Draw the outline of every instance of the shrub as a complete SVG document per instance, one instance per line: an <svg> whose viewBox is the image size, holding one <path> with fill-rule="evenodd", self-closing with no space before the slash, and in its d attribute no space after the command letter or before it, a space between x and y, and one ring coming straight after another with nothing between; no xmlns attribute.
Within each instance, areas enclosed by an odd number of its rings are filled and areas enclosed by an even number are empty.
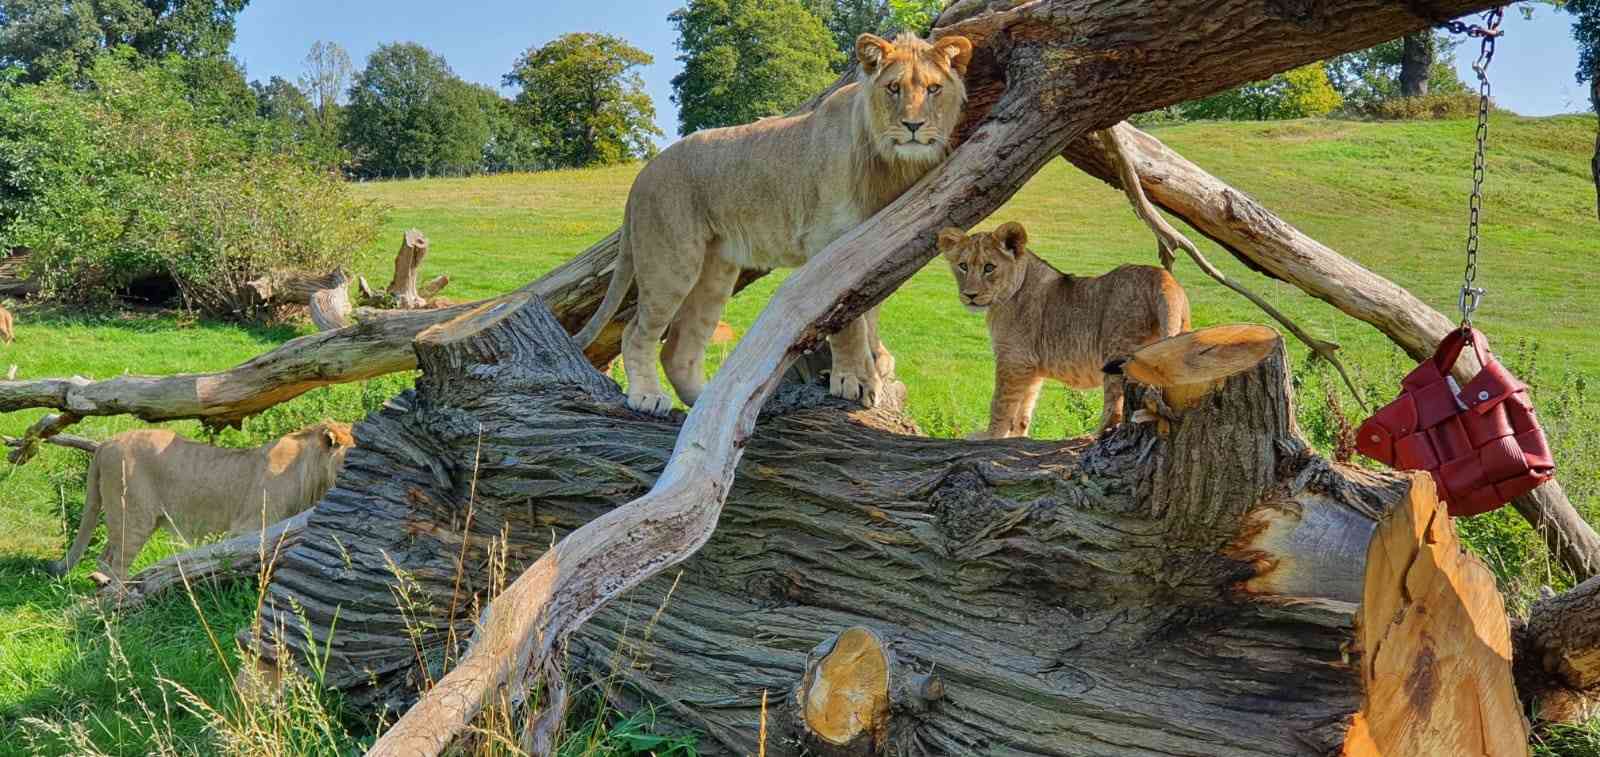
<svg viewBox="0 0 1600 757"><path fill-rule="evenodd" d="M1432 94L1415 97L1396 97L1367 104L1355 109L1356 115L1381 120L1431 120L1469 118L1477 116L1479 101L1479 94L1464 93Z"/></svg>
<svg viewBox="0 0 1600 757"><path fill-rule="evenodd" d="M101 56L90 68L81 86L60 78L35 85L0 81L0 247L28 247L30 272L40 278L45 297L75 305L107 306L134 281L156 277L174 281L186 307L220 315L248 315L253 302L241 295L241 284L268 271L285 269L319 273L351 263L377 232L382 213L373 205L354 199L337 176L315 169L309 160L274 147L283 143L263 121L239 122L238 114L215 112L186 98L182 60L142 66L125 53Z"/></svg>

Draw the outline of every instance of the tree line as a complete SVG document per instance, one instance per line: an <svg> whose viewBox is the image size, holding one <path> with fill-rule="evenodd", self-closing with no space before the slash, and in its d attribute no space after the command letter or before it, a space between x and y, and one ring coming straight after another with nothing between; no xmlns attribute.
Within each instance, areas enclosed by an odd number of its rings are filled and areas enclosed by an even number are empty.
<svg viewBox="0 0 1600 757"><path fill-rule="evenodd" d="M510 93L459 78L442 55L413 42L380 45L358 69L337 42L318 42L308 52L299 78L248 82L240 65L227 56L236 17L249 0L0 0L0 63L25 82L80 75L96 55L122 46L151 61L176 55L189 61L197 96L236 116L252 114L277 128L298 151L325 165L338 165L353 177L433 176L600 165L649 158L663 137L639 70L655 62L652 56L614 35L570 33L520 53L498 83ZM676 30L680 73L671 80L680 134L755 120L789 111L849 68L855 37L862 33L928 32L943 0L687 0L667 18ZM1138 118L1143 121L1206 119L1266 120L1346 113L1365 116L1406 117L1402 98L1428 97L1434 115L1465 115L1473 93L1454 72L1455 39L1438 32L1423 32ZM1575 19L1573 32L1580 45L1579 82L1594 82L1600 61L1600 0L1557 0Z"/></svg>

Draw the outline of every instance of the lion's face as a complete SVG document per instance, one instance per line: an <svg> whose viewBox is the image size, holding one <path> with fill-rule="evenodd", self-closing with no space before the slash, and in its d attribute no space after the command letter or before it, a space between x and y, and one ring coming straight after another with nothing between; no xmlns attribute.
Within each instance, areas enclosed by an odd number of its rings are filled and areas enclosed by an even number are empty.
<svg viewBox="0 0 1600 757"><path fill-rule="evenodd" d="M947 228L938 236L938 249L949 263L958 285L958 295L963 305L973 312L984 312L991 306L1009 301L1022 285L1026 268L1024 260L1027 240L1026 232L1020 224L1012 222L1003 225L994 231L968 236L959 229Z"/></svg>
<svg viewBox="0 0 1600 757"><path fill-rule="evenodd" d="M902 34L892 42L864 33L857 39L856 52L861 65L863 94L866 99L866 131L882 158L900 161L931 163L941 160L948 151L952 133L958 124L966 98L963 80L972 52L971 42L961 36L947 36L930 43L910 34Z"/></svg>
<svg viewBox="0 0 1600 757"><path fill-rule="evenodd" d="M319 472L325 477L321 483L327 487L331 487L344 463L348 451L356 445L351 428L348 424L324 421L297 432L303 444L302 449L316 455L320 463Z"/></svg>

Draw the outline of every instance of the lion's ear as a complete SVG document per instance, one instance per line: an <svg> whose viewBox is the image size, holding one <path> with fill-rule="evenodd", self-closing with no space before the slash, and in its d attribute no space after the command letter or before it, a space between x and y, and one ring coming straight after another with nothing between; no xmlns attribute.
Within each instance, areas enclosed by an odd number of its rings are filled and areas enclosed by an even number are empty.
<svg viewBox="0 0 1600 757"><path fill-rule="evenodd" d="M324 441L330 448L336 448L340 446L340 441L332 428L324 427L322 430Z"/></svg>
<svg viewBox="0 0 1600 757"><path fill-rule="evenodd" d="M1027 233L1022 225L1016 222L1008 222L999 227L994 234L1001 242L1002 248L1009 252L1012 257L1020 256L1026 249L1028 239Z"/></svg>
<svg viewBox="0 0 1600 757"><path fill-rule="evenodd" d="M958 251L960 246L966 239L965 233L960 229L953 227L949 227L940 232L937 239L937 249L948 257L952 256Z"/></svg>
<svg viewBox="0 0 1600 757"><path fill-rule="evenodd" d="M870 76L876 73L881 66L885 58L893 51L894 47L892 43L877 36L869 33L863 33L856 40L856 56L864 73Z"/></svg>
<svg viewBox="0 0 1600 757"><path fill-rule="evenodd" d="M943 55L951 68L959 76L965 76L972 56L973 46L969 39L963 36L951 35L939 39L934 43L933 48L938 53Z"/></svg>

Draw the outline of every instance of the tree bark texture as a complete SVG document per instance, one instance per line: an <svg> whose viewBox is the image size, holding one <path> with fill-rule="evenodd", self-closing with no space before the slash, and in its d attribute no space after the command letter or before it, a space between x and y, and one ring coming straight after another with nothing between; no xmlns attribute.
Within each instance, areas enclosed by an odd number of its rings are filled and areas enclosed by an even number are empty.
<svg viewBox="0 0 1600 757"><path fill-rule="evenodd" d="M913 437L901 414L830 400L820 386L789 385L765 408L733 483L719 529L699 555L617 599L574 633L568 648L576 681L606 680L618 706L658 705L666 726L699 729L709 753L754 753L762 692L776 713L792 704L815 648L860 625L882 641L885 659L885 688L889 713L878 747L890 753L1005 754L1324 754L1338 747L1360 698L1358 675L1339 658L1362 587L1362 558L1377 515L1404 496L1405 479L1332 466L1310 452L1295 431L1283 346L1273 337L1261 357L1234 373L1204 378L1204 393L1136 386L1129 401L1163 407L1170 425L1127 425L1098 441L971 443ZM424 347L419 386L361 424L344 473L275 567L267 607L295 630L291 601L305 610L316 645L331 641L327 680L359 705L402 708L461 651L449 641L483 633L473 618L497 582L488 566L505 555L502 572L513 576L577 528L611 514L659 480L680 427L628 412L617 386L589 367L535 302L437 350ZM808 735L804 718L787 718L766 744L769 754L792 754ZM296 630L280 641L301 652L307 638ZM613 564L638 557L626 545L609 556Z"/></svg>
<svg viewBox="0 0 1600 757"><path fill-rule="evenodd" d="M1434 57L1434 46L1433 33L1430 29L1406 35L1403 39L1402 48L1401 69L1399 79L1401 96L1412 97L1426 96L1429 92L1429 77Z"/></svg>

